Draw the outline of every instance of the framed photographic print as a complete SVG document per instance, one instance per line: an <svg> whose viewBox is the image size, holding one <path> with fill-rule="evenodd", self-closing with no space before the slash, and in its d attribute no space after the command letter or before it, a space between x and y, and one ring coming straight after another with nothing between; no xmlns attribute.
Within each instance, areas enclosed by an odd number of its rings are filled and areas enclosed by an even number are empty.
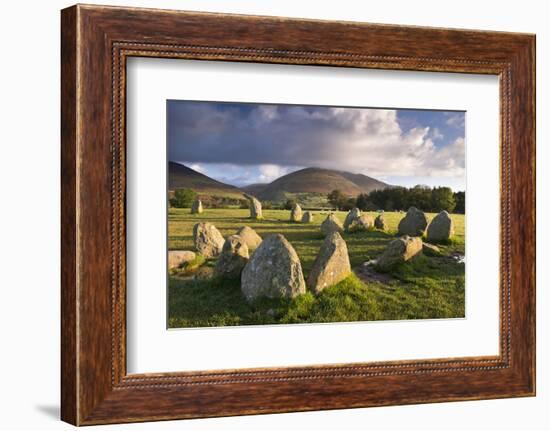
<svg viewBox="0 0 550 431"><path fill-rule="evenodd" d="M535 36L521 34L79 5L62 12L62 420L80 425L526 396L535 395Z"/></svg>

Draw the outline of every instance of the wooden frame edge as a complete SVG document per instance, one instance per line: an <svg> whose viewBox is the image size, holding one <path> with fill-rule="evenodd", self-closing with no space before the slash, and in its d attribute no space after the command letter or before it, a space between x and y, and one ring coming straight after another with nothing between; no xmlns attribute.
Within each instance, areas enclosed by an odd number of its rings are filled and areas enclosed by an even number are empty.
<svg viewBox="0 0 550 431"><path fill-rule="evenodd" d="M61 316L61 403L60 415L62 420L75 425L79 424L78 393L78 342L77 315L78 311L77 292L77 181L77 109L78 99L77 70L78 54L77 50L78 26L78 7L74 6L63 11L61 15L61 150Z"/></svg>
<svg viewBox="0 0 550 431"><path fill-rule="evenodd" d="M182 18L200 16L232 22L263 20L271 26L274 21L281 25L298 26L302 23L315 26L339 24L350 27L379 28L375 25L233 15L206 14L126 8L86 6L77 5L62 11L62 95L62 166L62 328L62 371L61 416L64 421L77 425L171 419L189 417L203 417L387 405L535 395L535 335L534 250L535 217L534 78L535 36L507 33L477 32L478 36L507 37L516 44L507 59L503 59L515 87L507 90L513 93L509 116L520 104L528 104L527 113L512 122L508 132L514 140L511 157L515 166L528 171L528 175L517 177L511 172L510 187L523 187L525 193L511 202L512 208L527 208L532 214L521 233L528 241L511 252L509 265L518 267L527 280L521 293L514 291L510 313L520 313L525 316L522 328L513 330L526 336L524 347L513 347L510 358L512 367L507 375L508 393L484 393L480 395L462 395L376 401L367 399L341 404L325 392L323 383L339 388L336 373L327 372L319 377L322 386L304 378L300 379L320 400L294 408L274 404L269 407L238 406L230 408L155 415L137 412L129 404L140 405L145 397L155 396L163 400L175 400L178 404L194 402L212 383L212 371L198 377L195 373L172 373L168 378L178 385L166 384L167 375L152 375L126 376L124 361L125 326L119 321L125 310L118 303L124 300L124 289L108 292L102 285L93 301L89 296L92 278L81 254L100 244L90 239L90 211L82 199L89 194L91 182L87 165L82 165L84 145L91 143L89 133L83 129L88 125L85 111L80 111L81 92L91 92L91 86L81 79L90 67L88 53L80 49L81 40L87 40L92 29L104 39L106 45L123 57L113 56L105 47L95 46L105 60L110 56L112 63L96 70L108 71L122 68L124 55L147 55L148 41L121 41L97 16L121 15L131 19L155 12ZM113 244L112 254L116 254L124 244L113 239L111 235L125 235L117 223L124 214L124 208L119 205L124 195L124 178L117 177L115 167L124 166L124 154L117 154L117 145L107 147L104 142L102 148L110 148L109 160L114 170L108 184L112 198L109 207L96 211L102 216L110 214L109 236ZM244 386L276 396L277 389L269 388L278 380L242 377L243 370L228 370L221 373L227 376L216 389L221 394L242 394ZM250 58L243 58L244 51L231 46L202 51L201 46L190 44L187 49L196 58L254 61ZM113 82L111 101L102 100L101 89L92 89L99 105L93 115L105 117L111 103L122 104ZM96 333L88 328L91 309L106 310L106 305L117 316L114 320L103 318ZM437 373L442 360L410 361L399 366L421 370L425 375ZM385 30L414 31L445 31L466 36L474 32L420 27L382 26ZM261 48L270 58L268 62L291 62L293 57L282 50ZM123 282L119 277L125 271L123 258L116 258L110 275L113 286ZM346 65L341 53L325 55L328 60L315 57L310 64ZM429 63L424 59L413 70L445 70L445 61ZM107 329L110 333L111 352L102 352L96 369L92 363L90 355L97 354L99 346L106 347ZM489 361L502 369L502 358L457 358L461 364ZM351 382L361 383L370 374L353 370L352 366L345 385ZM399 61L379 62L381 68L399 68ZM112 137L124 142L123 131L113 130ZM492 68L479 62L477 69L488 74ZM104 160L98 155L97 162L100 170L105 170ZM516 142L516 129L525 132L521 141ZM517 221L515 214L508 214L508 224ZM520 302L528 307L524 311L513 308ZM534 258L530 263L519 260L521 255ZM305 375L315 367L298 367ZM172 48L173 54L166 50L166 56L177 56L178 48ZM520 84L516 76L532 76ZM93 264L99 267L108 261L102 258ZM159 49L150 49L152 56L158 56ZM330 367L341 370L351 367L347 365ZM236 57L228 57L230 51L237 49ZM105 137L98 130L96 138L101 140ZM80 326L80 314L84 317L84 326ZM293 371L287 368L281 371L282 375ZM123 413L115 414L116 409L124 409ZM346 388L340 388L341 393L348 394Z"/></svg>

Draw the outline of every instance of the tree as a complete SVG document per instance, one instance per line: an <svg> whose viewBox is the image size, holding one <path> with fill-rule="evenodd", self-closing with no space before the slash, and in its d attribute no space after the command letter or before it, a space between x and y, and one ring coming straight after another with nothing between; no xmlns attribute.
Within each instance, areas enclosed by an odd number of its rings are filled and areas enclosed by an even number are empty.
<svg viewBox="0 0 550 431"><path fill-rule="evenodd" d="M427 186L423 185L416 185L416 186L408 190L407 197L407 205L405 205L407 208L413 206L423 211L429 211L433 210L432 199L432 189Z"/></svg>
<svg viewBox="0 0 550 431"><path fill-rule="evenodd" d="M334 207L339 210L344 208L344 207L347 203L348 199L349 198L340 191L341 190L335 189L327 195L327 198L330 204Z"/></svg>
<svg viewBox="0 0 550 431"><path fill-rule="evenodd" d="M407 210L413 206L423 211L438 212L445 210L449 212L464 212L464 192L453 193L451 189L447 187L437 187L433 188L423 185L418 185L412 188L398 187L392 187L381 190L375 190L367 194L362 194L357 197L356 206L362 210L371 210L382 209L388 211L392 211Z"/></svg>
<svg viewBox="0 0 550 431"><path fill-rule="evenodd" d="M465 191L461 191L459 192L454 193L454 196L456 204L454 210L456 213L463 214L465 213Z"/></svg>
<svg viewBox="0 0 550 431"><path fill-rule="evenodd" d="M194 190L186 188L176 189L174 193L174 197L170 199L170 203L172 207L179 208L187 208L191 207L197 196L196 192Z"/></svg>
<svg viewBox="0 0 550 431"><path fill-rule="evenodd" d="M287 210L291 210L293 207L297 202L295 199L287 199L287 200L284 205L284 209Z"/></svg>
<svg viewBox="0 0 550 431"><path fill-rule="evenodd" d="M356 200L357 199L349 197L351 198L345 198L342 203L340 207L340 209L347 211L349 211L356 207Z"/></svg>
<svg viewBox="0 0 550 431"><path fill-rule="evenodd" d="M432 190L431 195L431 210L435 212L439 212L444 210L450 213L455 209L456 203L453 191L448 187L437 187Z"/></svg>
<svg viewBox="0 0 550 431"><path fill-rule="evenodd" d="M362 193L357 196L355 206L356 204L356 207L363 211L370 209L371 205L372 205L369 199L369 195L365 193Z"/></svg>

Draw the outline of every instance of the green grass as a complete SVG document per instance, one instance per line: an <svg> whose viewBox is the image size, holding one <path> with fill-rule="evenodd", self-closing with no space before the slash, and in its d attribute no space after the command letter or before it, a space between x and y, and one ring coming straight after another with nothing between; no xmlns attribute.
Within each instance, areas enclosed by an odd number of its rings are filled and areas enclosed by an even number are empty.
<svg viewBox="0 0 550 431"><path fill-rule="evenodd" d="M292 323L359 321L464 317L464 265L455 263L448 255L464 252L464 215L452 215L455 225L455 237L447 244L440 245L442 256L422 256L391 271L392 280L388 283L374 282L365 283L353 274L338 284L326 289L318 296L307 293L291 300L263 300L250 305L241 294L238 281L215 280L185 280L173 273L169 279L169 327L187 327ZM263 210L264 220L250 220L248 210L234 209L206 209L204 213L196 215L189 214L189 209L169 209L169 249L193 249L192 234L193 225L201 220L211 222L226 236L235 233L241 226L249 225L262 237L272 233L281 233L292 243L300 258L306 279L323 240L319 226L326 216L326 212L314 212L316 218L312 224L295 223L288 221L289 211L275 210ZM384 213L389 228L388 232L374 231L342 235L346 241L352 267L357 267L366 261L378 257L387 245L395 236L399 220L405 215L398 213ZM343 221L347 213L338 211L337 216ZM214 261L206 264L212 266ZM435 215L429 214L430 219Z"/></svg>

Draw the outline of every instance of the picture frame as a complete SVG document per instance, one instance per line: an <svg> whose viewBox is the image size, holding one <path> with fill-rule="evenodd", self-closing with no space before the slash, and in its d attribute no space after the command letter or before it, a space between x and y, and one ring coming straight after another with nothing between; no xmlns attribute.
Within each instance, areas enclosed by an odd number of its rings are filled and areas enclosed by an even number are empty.
<svg viewBox="0 0 550 431"><path fill-rule="evenodd" d="M525 34L279 18L83 5L76 5L61 11L61 227L62 278L61 283L61 419L75 425L83 425L331 409L528 396L535 396L535 35ZM492 357L469 357L265 368L134 374L126 372L126 90L126 60L135 57L300 65L498 75L500 90L500 354Z"/></svg>

